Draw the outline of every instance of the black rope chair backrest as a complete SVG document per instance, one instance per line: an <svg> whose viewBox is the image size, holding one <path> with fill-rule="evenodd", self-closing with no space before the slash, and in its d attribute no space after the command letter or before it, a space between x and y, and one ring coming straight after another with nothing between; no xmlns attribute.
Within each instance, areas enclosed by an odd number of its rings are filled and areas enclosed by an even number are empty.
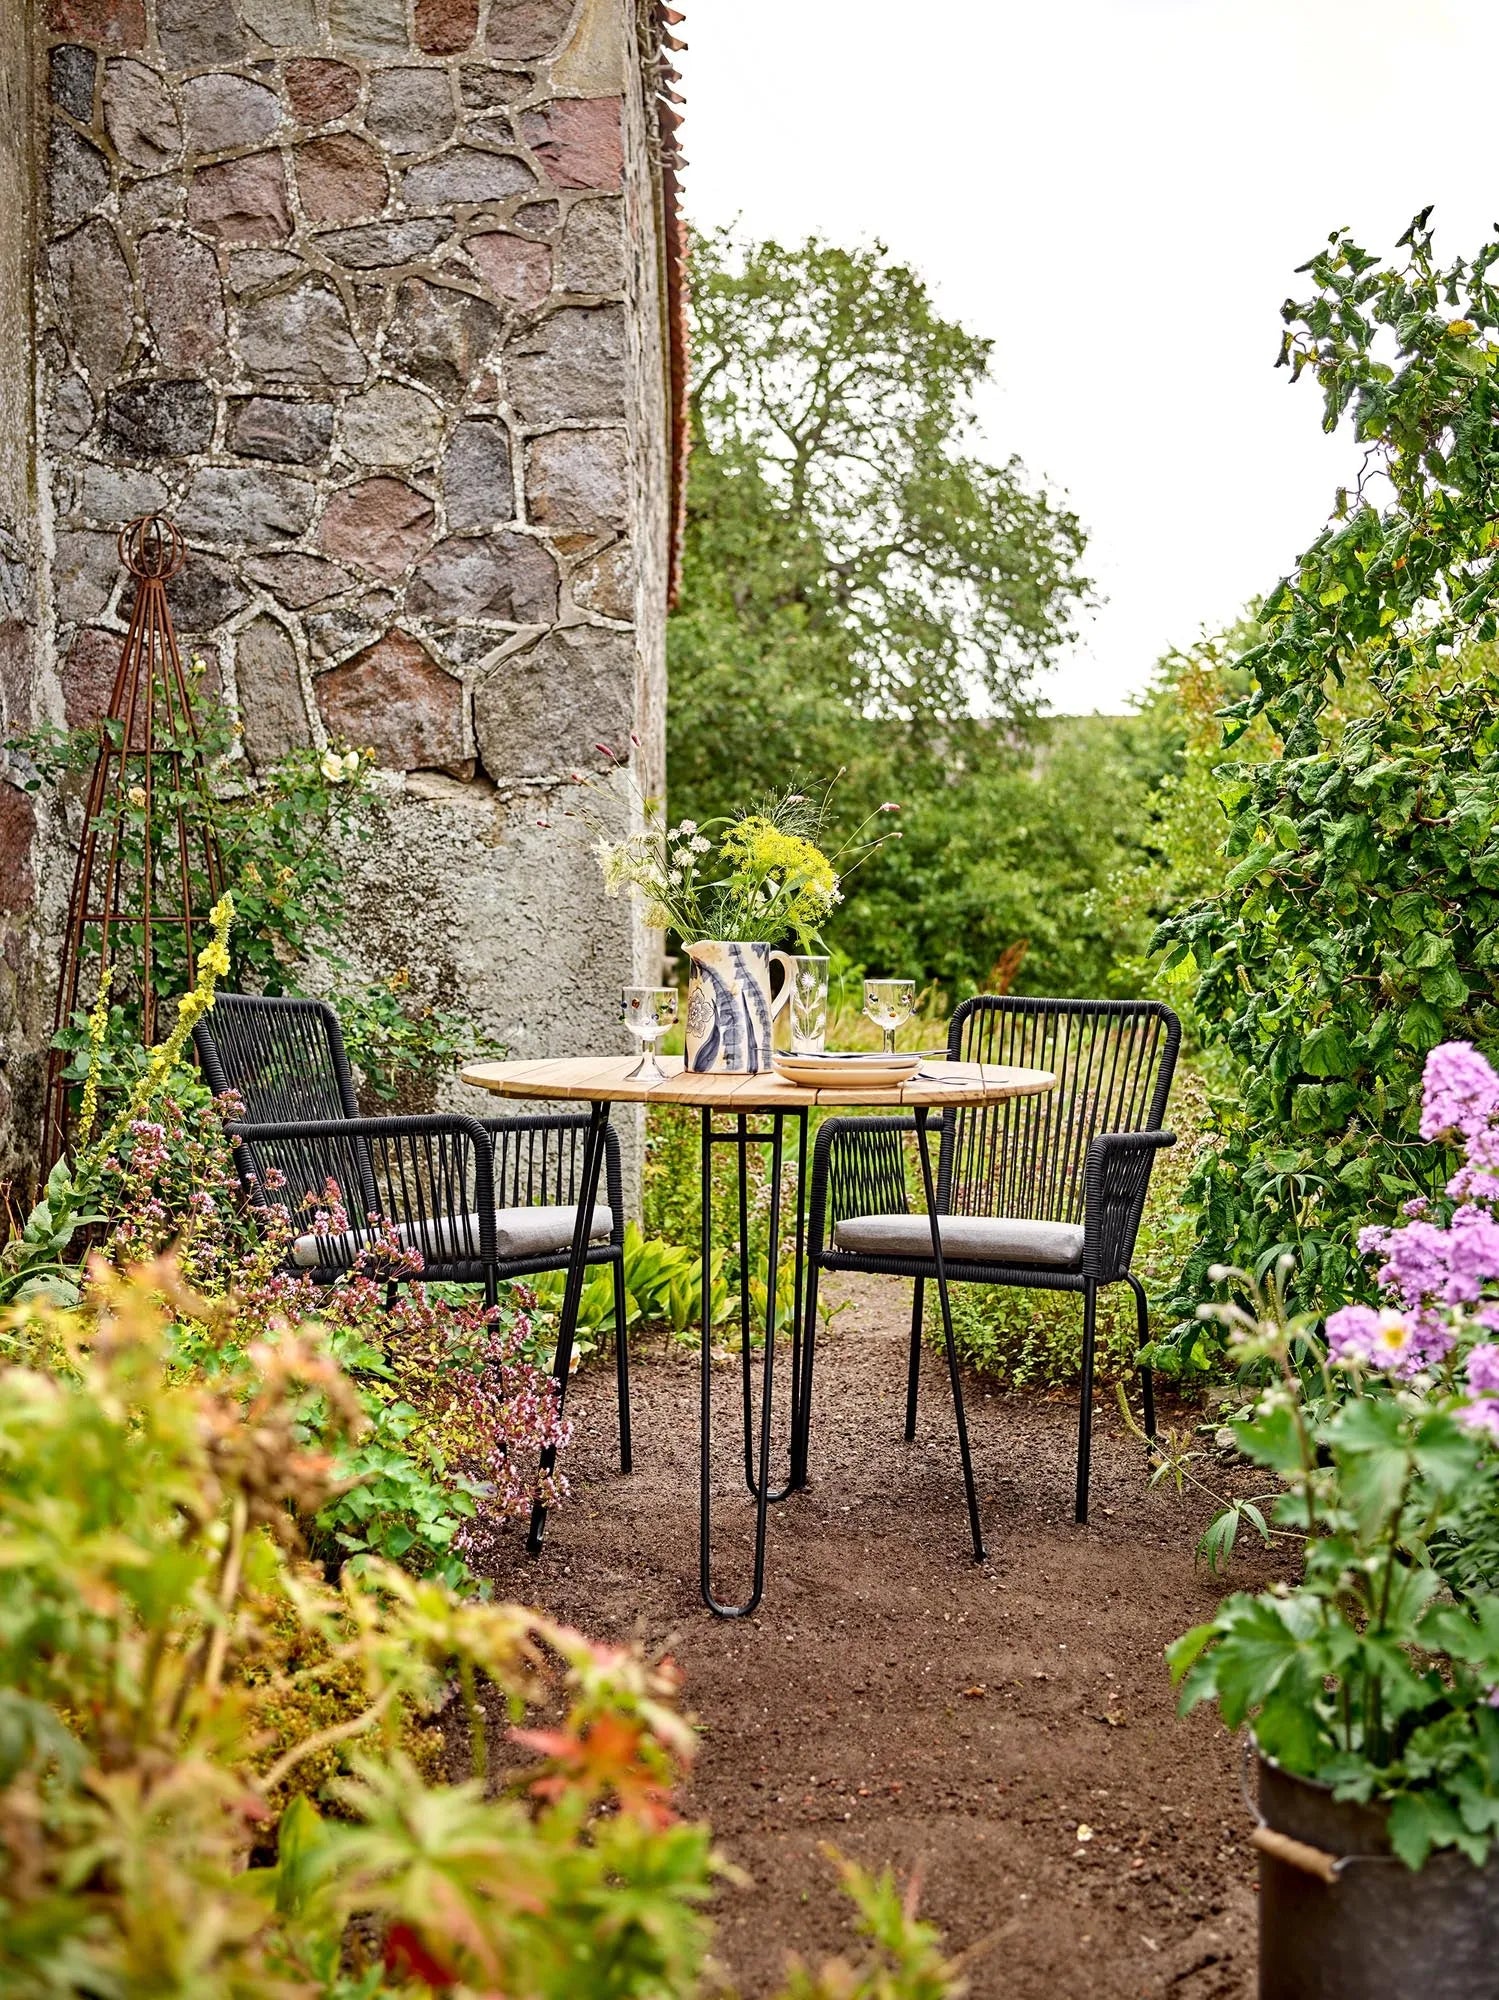
<svg viewBox="0 0 1499 2000"><path fill-rule="evenodd" d="M980 995L957 1008L950 1024L948 1051L953 1060L1050 1070L1058 1079L1055 1091L969 1111L954 1109L944 1119L938 1190L939 1206L948 1213L1081 1223L1085 1215L1084 1165L1090 1140L1100 1134L1161 1130L1180 1041L1180 1024L1172 1010L1155 1002L1035 999Z"/></svg>
<svg viewBox="0 0 1499 2000"><path fill-rule="evenodd" d="M232 1091L244 1106L241 1122L247 1125L328 1127L336 1121L359 1119L360 1110L337 1016L328 1004L310 999L219 993L211 1010L194 1030L194 1040L206 1080L216 1097ZM317 1135L262 1140L239 1147L241 1169L264 1191L268 1168L280 1171L294 1202L308 1194L320 1193L331 1179L340 1188L346 1207L357 1200L366 1218L384 1212L374 1160L364 1137L323 1131Z"/></svg>
<svg viewBox="0 0 1499 2000"><path fill-rule="evenodd" d="M320 1122L360 1114L337 1015L325 1002L307 999L221 993L194 1035L205 1074L216 1095L232 1089L243 1103L246 1123Z"/></svg>

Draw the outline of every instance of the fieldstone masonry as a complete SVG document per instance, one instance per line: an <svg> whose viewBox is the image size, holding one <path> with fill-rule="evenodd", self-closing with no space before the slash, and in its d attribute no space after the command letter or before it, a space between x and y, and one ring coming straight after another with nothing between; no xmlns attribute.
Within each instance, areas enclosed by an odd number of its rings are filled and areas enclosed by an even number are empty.
<svg viewBox="0 0 1499 2000"><path fill-rule="evenodd" d="M662 778L673 334L662 289L674 220L663 196L659 0L48 0L33 28L42 188L35 204L35 367L28 325L0 354L7 451L37 474L0 486L0 695L8 728L100 712L126 619L113 537L125 517L153 506L174 514L193 552L171 600L178 627L236 705L252 767L308 742L371 745L383 773L380 839L348 857L354 916L341 947L358 972L409 966L419 992L464 1005L519 1054L614 1044L618 985L649 974L653 946L625 903L604 901L582 840L547 802L608 745L651 790ZM54 951L67 841L13 785L0 785L0 904L37 907L30 950ZM9 956L0 975L0 1036L34 1047L39 1012L5 996L25 984ZM13 451L27 401L5 385L34 377L41 430L35 450ZM7 278L22 279L26 231L3 201ZM27 111L20 85L4 168L24 176ZM8 51L29 33L25 0L0 0Z"/></svg>

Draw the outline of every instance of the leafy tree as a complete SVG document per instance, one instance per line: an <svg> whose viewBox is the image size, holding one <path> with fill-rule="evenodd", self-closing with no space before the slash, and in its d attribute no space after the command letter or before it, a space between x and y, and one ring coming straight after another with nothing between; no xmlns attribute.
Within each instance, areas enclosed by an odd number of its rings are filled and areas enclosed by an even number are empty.
<svg viewBox="0 0 1499 2000"><path fill-rule="evenodd" d="M1404 261L1385 263L1337 232L1310 265L1314 296L1286 304L1282 361L1321 382L1329 431L1346 418L1366 450L1362 480L1264 608L1265 639L1241 661L1251 688L1229 711L1231 736L1258 725L1282 741L1281 757L1225 771L1230 871L1222 887L1161 927L1167 964L1196 963L1198 1012L1237 1063L1243 1095L1195 1178L1200 1243L1181 1290L1184 1305L1206 1295L1206 1265L1220 1259L1263 1273L1283 1249L1294 1250L1303 1281L1331 1305L1366 1288L1353 1243L1360 1223L1389 1218L1405 1199L1439 1192L1448 1172L1418 1140L1419 1076L1428 1049L1458 1036L1491 1046L1499 1029L1499 686L1494 645L1499 588L1496 516L1499 296L1488 277L1499 242L1444 267L1435 260L1426 210L1401 240Z"/></svg>
<svg viewBox="0 0 1499 2000"><path fill-rule="evenodd" d="M902 840L882 853L876 865L852 877L843 934L870 967L917 968L955 999L997 986L1032 993L1103 994L1128 990L1128 963L1142 959L1154 920L1120 891L1121 879L1142 867L1141 839L1150 831L1150 803L1173 748L1152 718L1093 716L1057 719L1016 740L994 731L972 730L945 766L932 759L903 789Z"/></svg>
<svg viewBox="0 0 1499 2000"><path fill-rule="evenodd" d="M1084 537L1075 517L1029 484L1017 459L996 467L971 454L972 396L987 372L991 345L938 315L921 279L879 247L850 253L814 239L793 249L771 242L740 249L721 231L697 239L694 264L694 437L682 604L672 622L669 772L673 806L703 819L785 779L790 765L815 774L847 766L861 802L883 790L906 752L948 737L975 714L1011 717L1025 713L1036 673L1057 655L1088 586L1079 569Z"/></svg>

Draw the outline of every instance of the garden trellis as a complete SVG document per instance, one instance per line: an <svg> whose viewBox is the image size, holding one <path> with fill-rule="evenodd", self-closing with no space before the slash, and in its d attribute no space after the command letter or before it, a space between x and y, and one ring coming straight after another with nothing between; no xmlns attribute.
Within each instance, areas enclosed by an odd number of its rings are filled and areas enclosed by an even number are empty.
<svg viewBox="0 0 1499 2000"><path fill-rule="evenodd" d="M223 869L213 823L213 803L165 588L187 562L186 546L175 524L161 514L146 514L128 523L119 535L119 558L134 580L134 600L88 786L63 948L54 1029L65 1030L82 1002L121 1001L138 1011L143 1043L155 1042L160 998L189 989L197 975L195 941L207 928L209 910L223 890ZM54 1046L49 1055L44 1120L44 1169L68 1151L71 1091L65 1050Z"/></svg>

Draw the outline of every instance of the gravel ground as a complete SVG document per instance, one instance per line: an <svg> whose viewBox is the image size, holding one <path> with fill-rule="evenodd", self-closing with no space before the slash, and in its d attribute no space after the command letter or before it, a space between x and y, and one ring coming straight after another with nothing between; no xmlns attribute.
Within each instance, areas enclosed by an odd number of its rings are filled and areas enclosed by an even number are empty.
<svg viewBox="0 0 1499 2000"><path fill-rule="evenodd" d="M697 1595L697 1359L648 1349L635 1365L635 1473L618 1474L610 1365L592 1365L573 1384L572 1500L552 1517L543 1558L531 1564L515 1531L502 1536L491 1567L499 1588L610 1640L634 1639L677 1656L703 1746L684 1801L749 1879L717 1899L718 1957L724 1979L747 2000L773 1992L790 1950L814 1960L847 1947L851 1933L822 1846L922 1876L921 1908L969 1960L973 2000L1247 1999L1253 1993L1255 1890L1235 1745L1211 1715L1176 1719L1161 1648L1210 1611L1223 1587L1194 1565L1192 1550L1209 1508L1147 1487L1141 1453L1105 1397L1095 1444L1092 1524L1081 1531L1071 1521L1076 1402L1068 1395L966 1393L991 1560L972 1563L945 1372L928 1357L917 1441L902 1441L908 1287L894 1280L852 1280L820 1349L809 1490L771 1510L765 1601L752 1620L726 1624L707 1615ZM747 1591L752 1513L736 1461L737 1372L718 1370L715 1558L720 1596Z"/></svg>

